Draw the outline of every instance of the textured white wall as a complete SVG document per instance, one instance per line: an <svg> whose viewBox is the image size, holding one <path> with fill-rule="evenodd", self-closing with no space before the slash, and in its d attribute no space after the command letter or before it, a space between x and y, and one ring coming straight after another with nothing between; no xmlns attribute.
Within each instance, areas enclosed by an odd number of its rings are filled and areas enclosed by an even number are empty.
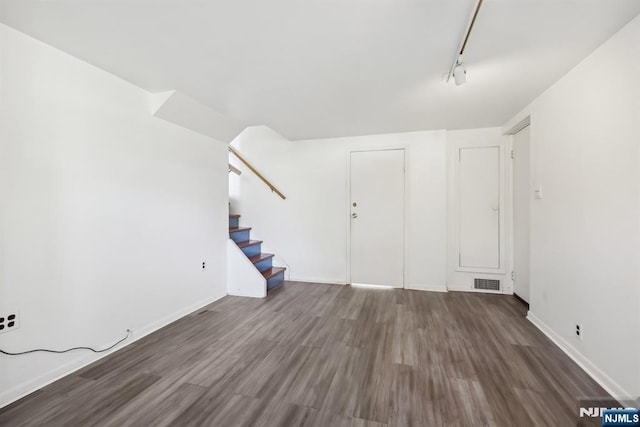
<svg viewBox="0 0 640 427"><path fill-rule="evenodd" d="M0 24L0 204L0 309L19 308L22 326L16 331L0 335L0 348L15 352L40 347L58 349L81 345L101 347L116 341L131 327L134 338L226 293L227 190L226 145L151 116L148 93L115 77ZM79 352L59 355L41 353L14 357L0 355L0 406L96 357ZM201 269L202 260L208 263L206 271Z"/></svg>
<svg viewBox="0 0 640 427"><path fill-rule="evenodd" d="M621 30L504 126L508 129L530 114L531 132L533 187L541 185L544 198L532 201L531 224L530 302L532 315L547 326L579 358L616 394L640 394L640 127L640 57L637 53L640 42L640 16ZM576 321L582 323L583 339L576 339L574 331Z"/></svg>

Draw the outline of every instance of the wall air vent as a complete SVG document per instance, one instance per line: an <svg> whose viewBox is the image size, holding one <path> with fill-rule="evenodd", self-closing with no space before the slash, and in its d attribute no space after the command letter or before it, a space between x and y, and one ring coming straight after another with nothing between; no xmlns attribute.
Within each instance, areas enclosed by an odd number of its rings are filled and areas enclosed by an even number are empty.
<svg viewBox="0 0 640 427"><path fill-rule="evenodd" d="M492 279L488 279L474 278L474 289L481 290L487 290L500 291L500 280Z"/></svg>

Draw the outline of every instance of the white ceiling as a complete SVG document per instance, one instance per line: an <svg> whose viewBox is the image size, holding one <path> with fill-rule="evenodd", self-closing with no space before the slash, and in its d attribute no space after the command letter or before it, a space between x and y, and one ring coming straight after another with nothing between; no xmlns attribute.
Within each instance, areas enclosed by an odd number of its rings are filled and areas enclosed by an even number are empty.
<svg viewBox="0 0 640 427"><path fill-rule="evenodd" d="M626 23L640 12L640 0L485 0L465 54L469 83L460 87L440 81L451 65L476 1L470 0L47 0L0 0L0 21L153 92L177 90L221 112L253 125L266 124L291 139L302 139L435 129L453 129L500 126Z"/></svg>

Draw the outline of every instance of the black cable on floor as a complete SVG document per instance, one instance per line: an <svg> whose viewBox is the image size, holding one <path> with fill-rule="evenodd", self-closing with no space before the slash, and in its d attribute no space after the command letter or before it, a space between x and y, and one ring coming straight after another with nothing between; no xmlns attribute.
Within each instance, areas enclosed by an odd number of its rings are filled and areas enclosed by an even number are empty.
<svg viewBox="0 0 640 427"><path fill-rule="evenodd" d="M127 339L130 335L131 331L127 330L126 336L107 348L99 350L89 347L82 346L70 348L65 350L36 349L20 352L10 352L0 349L0 353L7 355L14 356L27 354L36 352L40 352L57 353L57 354L64 353L76 350L87 350L91 351L95 353L100 353L105 352L112 349Z"/></svg>

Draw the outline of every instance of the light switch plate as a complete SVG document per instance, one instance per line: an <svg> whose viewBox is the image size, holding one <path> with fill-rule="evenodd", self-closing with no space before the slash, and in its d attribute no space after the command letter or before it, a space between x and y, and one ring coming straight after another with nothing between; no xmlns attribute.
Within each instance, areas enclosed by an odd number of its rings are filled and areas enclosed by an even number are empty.
<svg viewBox="0 0 640 427"><path fill-rule="evenodd" d="M535 190L535 198L538 199L542 199L542 190L541 186L537 186Z"/></svg>

